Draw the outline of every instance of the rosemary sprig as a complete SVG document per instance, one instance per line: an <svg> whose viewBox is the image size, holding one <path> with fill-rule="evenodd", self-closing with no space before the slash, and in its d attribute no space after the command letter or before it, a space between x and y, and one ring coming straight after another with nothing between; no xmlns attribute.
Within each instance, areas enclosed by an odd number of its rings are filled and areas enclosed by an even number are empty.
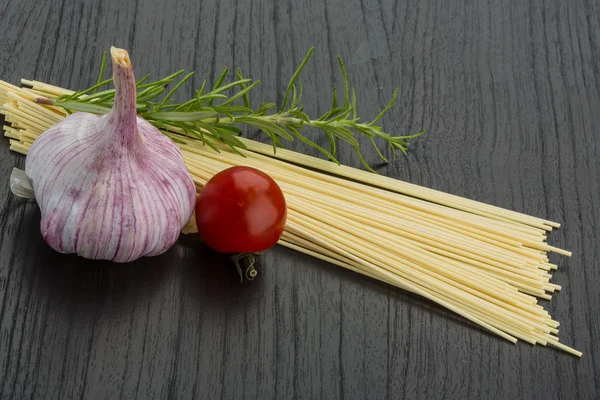
<svg viewBox="0 0 600 400"><path fill-rule="evenodd" d="M342 59L338 57L344 83L343 104L338 104L337 91L333 88L333 100L331 108L316 119L309 117L301 104L303 86L296 82L315 48L311 48L288 83L283 101L277 112L275 103L262 103L256 109L252 109L249 94L260 82L243 77L241 70L237 69L237 79L225 84L228 69L224 69L211 90L207 89L205 80L192 99L176 104L172 99L176 92L193 76L194 72L189 73L181 79L160 99L174 81L186 71L181 70L159 80L147 83L149 75L144 76L136 85L138 114L175 141L182 142L181 134L199 140L218 151L213 141L222 141L235 151L246 146L236 137L243 132L236 125L248 126L256 128L268 135L272 143L274 152L284 144L282 140L291 141L297 139L316 149L334 162L339 163L336 157L337 142L341 140L352 147L365 167L374 172L364 159L360 150L359 136L366 136L383 162L389 162L377 145L377 139L384 139L395 157L396 150L401 150L405 155L408 148L408 140L420 136L425 132L404 136L393 136L383 131L377 123L392 106L398 94L397 88L391 100L375 119L367 123L361 121L357 114L356 95L354 89L350 89L347 73ZM99 91L101 87L112 83L112 79L103 80L106 58L106 52L103 57L97 84L87 89L56 99L54 103L70 112L81 111L99 114L106 114L113 106L115 90L111 89ZM302 133L305 127L316 128L325 134L329 143L329 149L325 149Z"/></svg>

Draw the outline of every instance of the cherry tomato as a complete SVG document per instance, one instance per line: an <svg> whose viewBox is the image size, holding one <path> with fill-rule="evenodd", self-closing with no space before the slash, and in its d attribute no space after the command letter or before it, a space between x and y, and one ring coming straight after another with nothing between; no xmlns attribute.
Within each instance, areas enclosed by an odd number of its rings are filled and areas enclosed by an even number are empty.
<svg viewBox="0 0 600 400"><path fill-rule="evenodd" d="M250 167L237 166L226 169L216 174L206 183L197 200L195 214L198 230L206 244L216 251L223 253L253 253L263 251L275 245L281 236L285 226L287 213L284 195L275 181L265 173Z"/></svg>

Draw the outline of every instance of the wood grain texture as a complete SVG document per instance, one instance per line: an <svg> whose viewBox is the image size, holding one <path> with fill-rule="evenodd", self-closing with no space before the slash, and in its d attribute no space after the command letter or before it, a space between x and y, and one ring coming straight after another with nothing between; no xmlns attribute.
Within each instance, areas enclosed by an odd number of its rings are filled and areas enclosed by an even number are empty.
<svg viewBox="0 0 600 400"><path fill-rule="evenodd" d="M552 258L561 265L553 280L565 288L546 307L561 324L561 337L585 354L580 360L548 348L506 342L421 299L279 247L264 253L262 273L254 283L239 285L227 259L204 248L197 237L184 237L166 255L121 266L54 254L41 238L37 205L11 196L7 179L12 166L23 166L23 158L10 152L3 139L0 150L0 234L0 399L141 399L160 398L237 399L395 399L404 398L453 399L600 399L600 163L600 4L590 0L477 1L437 0L295 0L271 1L214 0L58 1L6 0L0 4L0 78L15 83L23 76L78 89L94 83L101 52L113 45L129 48L137 74L163 75L180 68L196 70L195 87L205 78L212 82L224 66L238 67L260 82L254 100L281 100L287 80L310 46L317 49L302 78L309 114L329 106L331 85L341 83L335 55L343 56L364 117L374 116L398 86L401 92L393 112L382 121L388 130L407 134L426 128L430 133L413 144L409 156L378 169L383 174L564 223L563 228L551 235L550 243L574 251L572 259ZM339 153L344 164L360 165L350 149L343 147ZM377 163L376 153L368 152L367 162Z"/></svg>

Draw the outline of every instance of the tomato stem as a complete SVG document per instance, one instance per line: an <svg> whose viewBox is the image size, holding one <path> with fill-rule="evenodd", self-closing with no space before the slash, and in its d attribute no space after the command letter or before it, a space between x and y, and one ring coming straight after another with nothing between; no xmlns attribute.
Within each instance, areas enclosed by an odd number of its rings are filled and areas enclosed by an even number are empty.
<svg viewBox="0 0 600 400"><path fill-rule="evenodd" d="M246 279L251 281L257 276L257 271L254 267L257 258L261 253L255 252L244 252L234 254L231 258L237 270L240 277L240 283L242 283L245 275ZM241 263L243 263L245 267L245 272L242 271Z"/></svg>

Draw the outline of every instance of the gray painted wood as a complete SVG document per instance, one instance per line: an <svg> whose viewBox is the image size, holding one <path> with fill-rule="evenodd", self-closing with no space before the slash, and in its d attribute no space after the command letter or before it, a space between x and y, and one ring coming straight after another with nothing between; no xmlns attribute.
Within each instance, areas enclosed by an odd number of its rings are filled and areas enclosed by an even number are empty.
<svg viewBox="0 0 600 400"><path fill-rule="evenodd" d="M545 306L561 323L561 338L585 353L581 360L547 348L506 342L421 299L279 247L264 254L262 274L253 284L239 285L227 259L204 248L197 237L185 237L165 255L122 266L54 254L40 237L38 206L9 194L8 171L25 160L10 152L4 139L0 150L0 250L0 399L147 399L151 398L248 399L345 399L452 398L595 399L600 397L600 257L598 249L600 221L599 163L600 101L600 6L589 0L562 1L314 0L245 2L240 0L47 1L5 0L0 5L0 78L13 83L23 76L77 89L94 83L101 53L112 45L128 48L138 74L164 75L179 68L196 69L195 86L205 77L212 82L224 66L241 67L246 74L262 81L253 98L265 101L281 99L287 80L310 46L316 46L314 57L302 77L307 110L312 114L329 106L331 85L341 85L336 56L346 59L352 85L356 86L361 116L373 117L398 86L401 92L392 113L382 121L389 132L410 133L427 128L428 135L414 142L408 157L379 168L382 174L561 222L564 227L551 235L550 243L574 251L573 258L552 257L561 266L553 279L565 289ZM359 162L345 146L340 153L343 162L358 167ZM377 163L376 153L366 151L367 161Z"/></svg>

